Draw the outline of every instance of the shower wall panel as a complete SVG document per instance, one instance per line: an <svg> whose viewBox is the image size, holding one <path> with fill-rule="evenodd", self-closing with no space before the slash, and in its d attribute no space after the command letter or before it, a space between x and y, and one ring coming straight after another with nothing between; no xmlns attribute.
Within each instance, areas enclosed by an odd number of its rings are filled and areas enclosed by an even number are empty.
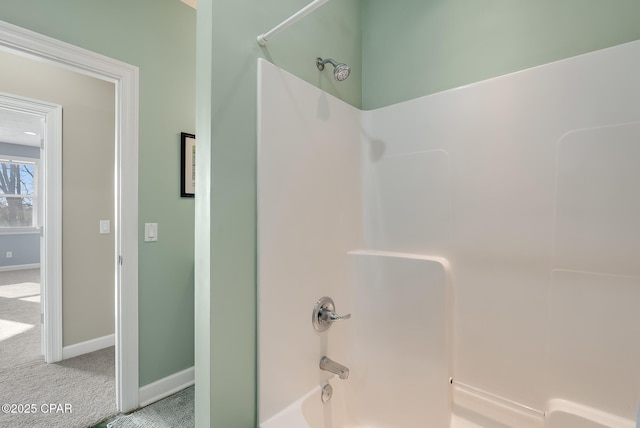
<svg viewBox="0 0 640 428"><path fill-rule="evenodd" d="M632 420L638 396L640 368L637 340L640 311L633 311L623 302L638 301L640 210L637 187L640 182L640 132L640 42L634 42L364 113L363 164L364 219L367 248L385 251L411 252L447 258L451 264L455 296L454 380L542 411L550 398L561 398L592 406ZM612 377L613 366L624 379ZM575 347L567 344L575 336ZM622 388L613 387L621 379Z"/></svg>
<svg viewBox="0 0 640 428"><path fill-rule="evenodd" d="M557 397L569 396L581 403L633 419L639 400L640 370L637 366L640 354L640 319L637 308L640 297L640 222L640 167L640 123L624 124L584 129L566 134L557 144L557 160L553 252L553 270L549 312L550 334L550 394Z"/></svg>
<svg viewBox="0 0 640 428"><path fill-rule="evenodd" d="M351 414L356 416L358 427L450 427L451 406L449 390L450 363L448 326L449 322L448 287L449 266L445 260L406 254L365 251L358 251L348 254L354 271L350 291L352 296L353 318L349 326L348 362L352 371L347 387Z"/></svg>
<svg viewBox="0 0 640 428"><path fill-rule="evenodd" d="M346 325L338 323L325 332L317 333L312 326L311 315L315 302L325 295L334 299L338 313L350 313L349 294L350 266L346 252L362 247L361 148L360 111L265 61L259 60L258 182L259 254L258 278L259 316L259 396L260 422L264 421L331 376L317 367L323 355L342 363L346 361L345 339Z"/></svg>

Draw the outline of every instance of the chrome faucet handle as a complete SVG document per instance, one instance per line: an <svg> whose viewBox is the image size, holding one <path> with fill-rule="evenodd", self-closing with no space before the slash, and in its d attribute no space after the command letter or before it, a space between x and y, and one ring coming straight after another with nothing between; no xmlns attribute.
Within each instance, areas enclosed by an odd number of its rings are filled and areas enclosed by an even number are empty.
<svg viewBox="0 0 640 428"><path fill-rule="evenodd" d="M329 323L332 323L338 321L349 319L351 318L351 314L347 314L343 316L340 316L336 314L336 313L326 309L321 309L319 314L319 318L321 321L325 321Z"/></svg>
<svg viewBox="0 0 640 428"><path fill-rule="evenodd" d="M334 322L351 318L351 314L347 314L343 316L336 315L334 301L330 298L325 296L316 302L312 315L312 323L316 331L322 332L328 329Z"/></svg>

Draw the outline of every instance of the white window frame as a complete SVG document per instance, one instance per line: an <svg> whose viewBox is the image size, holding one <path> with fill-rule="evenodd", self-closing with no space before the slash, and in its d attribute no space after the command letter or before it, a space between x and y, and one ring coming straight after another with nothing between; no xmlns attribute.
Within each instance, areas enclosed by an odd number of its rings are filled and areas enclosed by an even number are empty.
<svg viewBox="0 0 640 428"><path fill-rule="evenodd" d="M35 192L33 214L33 226L29 227L0 227L0 235L23 234L35 234L40 233L41 226L41 205L43 201L40 189L41 189L40 160L39 158L26 157L0 154L0 163L8 163L31 164L36 166L34 181ZM0 193L0 197L3 197Z"/></svg>

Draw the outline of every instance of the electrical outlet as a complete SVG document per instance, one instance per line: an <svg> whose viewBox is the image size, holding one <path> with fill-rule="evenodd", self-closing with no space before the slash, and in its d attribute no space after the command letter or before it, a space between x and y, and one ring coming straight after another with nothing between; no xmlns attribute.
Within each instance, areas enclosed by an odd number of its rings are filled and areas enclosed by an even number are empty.
<svg viewBox="0 0 640 428"><path fill-rule="evenodd" d="M7 251L6 254L6 258L12 258L12 251Z"/></svg>

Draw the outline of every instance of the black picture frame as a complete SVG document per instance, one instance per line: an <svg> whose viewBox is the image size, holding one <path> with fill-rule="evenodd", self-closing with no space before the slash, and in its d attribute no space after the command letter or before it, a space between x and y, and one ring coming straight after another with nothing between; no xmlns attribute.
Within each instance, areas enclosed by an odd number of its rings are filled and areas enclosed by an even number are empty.
<svg viewBox="0 0 640 428"><path fill-rule="evenodd" d="M181 151L180 196L183 197L195 198L195 167L196 145L196 138L194 134L182 132L181 135Z"/></svg>

